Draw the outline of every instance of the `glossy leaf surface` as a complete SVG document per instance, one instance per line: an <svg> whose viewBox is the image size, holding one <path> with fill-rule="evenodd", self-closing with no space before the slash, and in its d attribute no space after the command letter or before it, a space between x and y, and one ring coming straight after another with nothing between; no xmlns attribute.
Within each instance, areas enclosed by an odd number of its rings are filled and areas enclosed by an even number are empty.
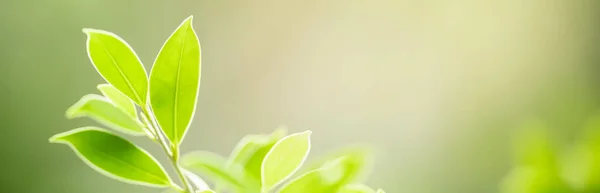
<svg viewBox="0 0 600 193"><path fill-rule="evenodd" d="M268 191L281 183L297 171L304 162L310 150L310 139L311 131L304 131L306 132L297 133L289 135L283 138L276 143L267 154L264 159L261 166L261 183L262 192Z"/></svg>
<svg viewBox="0 0 600 193"><path fill-rule="evenodd" d="M169 140L175 145L179 145L185 134L189 126L195 111L200 79L200 47L198 39L192 25L192 17L189 17L177 28L164 44L155 61L150 76L150 103L156 118L160 126Z"/></svg>
<svg viewBox="0 0 600 193"><path fill-rule="evenodd" d="M268 135L249 135L244 137L238 144L232 153L230 157L230 161L237 163L245 168L246 172L251 176L257 181L260 181L261 177L261 166L265 156L270 151L274 144L281 139L287 134L287 130L284 128L280 128L275 130L272 134Z"/></svg>
<svg viewBox="0 0 600 193"><path fill-rule="evenodd" d="M87 116L99 122L116 130L126 133L134 135L144 135L143 126L138 120L134 119L122 110L118 108L101 96L93 94L88 94L83 97L75 104L67 110L66 116L70 119L85 116Z"/></svg>
<svg viewBox="0 0 600 193"><path fill-rule="evenodd" d="M282 189L279 193L299 193L303 192L322 193L337 192L343 187L347 185L348 179L354 176L355 170L352 164L353 160L346 157L342 157L326 163L320 168L311 171L295 179L284 187Z"/></svg>
<svg viewBox="0 0 600 193"><path fill-rule="evenodd" d="M92 168L101 173L110 177L126 182L136 184L158 187L163 187L170 186L171 181L161 165L149 153L125 139L105 130L94 127L84 127L55 135L49 140L53 143L60 143L65 144L72 148L79 157Z"/></svg>
<svg viewBox="0 0 600 193"><path fill-rule="evenodd" d="M121 38L115 34L106 31L86 28L82 30L87 36L87 49L88 55L93 64L104 79L125 95L141 106L146 105L146 100L148 84L147 74L140 60L132 48Z"/></svg>
<svg viewBox="0 0 600 193"><path fill-rule="evenodd" d="M135 105L132 100L123 94L117 89L111 85L109 84L101 84L97 86L97 89L101 91L102 93L112 104L121 109L129 115L135 119L137 119L137 114L136 110Z"/></svg>

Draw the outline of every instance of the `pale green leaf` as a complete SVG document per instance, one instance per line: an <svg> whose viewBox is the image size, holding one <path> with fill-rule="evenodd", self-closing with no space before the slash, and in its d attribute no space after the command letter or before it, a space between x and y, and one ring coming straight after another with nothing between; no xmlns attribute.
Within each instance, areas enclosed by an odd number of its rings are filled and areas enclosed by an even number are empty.
<svg viewBox="0 0 600 193"><path fill-rule="evenodd" d="M106 31L86 28L82 30L87 36L87 50L89 58L97 70L105 80L128 97L144 108L146 101L148 82L146 72L140 60L131 47L121 38L115 34Z"/></svg>
<svg viewBox="0 0 600 193"><path fill-rule="evenodd" d="M281 193L300 193L304 192L319 193L329 193L338 191L348 183L348 176L353 176L356 168L348 167L354 161L348 157L341 157L336 160L330 161L326 163L321 167L311 171L293 180L282 188Z"/></svg>
<svg viewBox="0 0 600 193"><path fill-rule="evenodd" d="M378 193L385 193L385 191L381 189L379 189L375 192Z"/></svg>
<svg viewBox="0 0 600 193"><path fill-rule="evenodd" d="M138 118L135 105L131 99L124 95L117 89L111 85L109 84L101 84L97 86L97 89L101 91L103 94L112 104L121 109L129 115L135 119L137 119Z"/></svg>
<svg viewBox="0 0 600 193"><path fill-rule="evenodd" d="M182 168L182 172L184 175L195 188L199 190L206 190L210 189L208 184L200 177L193 173L187 170L183 169Z"/></svg>
<svg viewBox="0 0 600 193"><path fill-rule="evenodd" d="M152 157L149 153L125 139L105 130L94 127L83 127L56 135L50 138L50 142L65 144L72 148L75 152L84 162L97 171L109 177L126 182L130 183L155 187L166 187L171 185L171 181L165 171L155 158Z"/></svg>
<svg viewBox="0 0 600 193"><path fill-rule="evenodd" d="M322 161L311 164L310 170L316 169L332 163L338 163L343 172L343 176L338 183L340 186L346 184L351 183L362 180L362 177L367 173L370 168L372 159L370 155L370 149L365 147L353 147L351 148L347 148L332 154Z"/></svg>
<svg viewBox="0 0 600 193"><path fill-rule="evenodd" d="M284 137L287 133L287 128L281 127L277 129L270 135L249 135L244 137L238 144L230 156L229 161L243 166L246 170L249 175L253 177L258 181L260 180L261 172L261 166L265 156L271 149L275 143Z"/></svg>
<svg viewBox="0 0 600 193"><path fill-rule="evenodd" d="M261 183L262 192L267 192L284 181L296 172L304 162L307 157L310 150L310 139L311 131L304 131L306 132L297 133L289 135L283 138L276 143L267 154L264 159L261 166Z"/></svg>
<svg viewBox="0 0 600 193"><path fill-rule="evenodd" d="M331 191L329 186L322 183L323 179L323 175L321 174L326 169L317 169L304 174L293 180L288 184L283 187L278 193L304 193L308 192L315 193L325 193Z"/></svg>
<svg viewBox="0 0 600 193"><path fill-rule="evenodd" d="M200 47L198 38L195 33L192 24L192 17L190 16L177 28L164 44L159 53L154 63L150 77L150 102L156 118L160 126L169 140L175 145L179 145L183 138L189 126L195 111L200 80Z"/></svg>
<svg viewBox="0 0 600 193"><path fill-rule="evenodd" d="M361 184L350 184L341 188L338 192L339 193L375 193L375 190L365 185Z"/></svg>
<svg viewBox="0 0 600 193"><path fill-rule="evenodd" d="M214 191L210 190L206 190L202 191L197 191L197 193L216 193Z"/></svg>
<svg viewBox="0 0 600 193"><path fill-rule="evenodd" d="M242 190L249 189L256 189L255 187L251 187L251 184L247 184L247 175L242 167L236 164L229 165L229 167L226 167L227 159L212 152L202 151L197 151L195 152L189 153L182 157L181 163L184 168L197 173L211 181L225 186L230 189Z"/></svg>
<svg viewBox="0 0 600 193"><path fill-rule="evenodd" d="M86 116L91 118L116 130L126 133L134 135L143 135L145 134L142 123L128 115L122 110L118 108L101 96L93 94L88 94L83 97L75 104L68 109L66 115L70 119L79 117Z"/></svg>

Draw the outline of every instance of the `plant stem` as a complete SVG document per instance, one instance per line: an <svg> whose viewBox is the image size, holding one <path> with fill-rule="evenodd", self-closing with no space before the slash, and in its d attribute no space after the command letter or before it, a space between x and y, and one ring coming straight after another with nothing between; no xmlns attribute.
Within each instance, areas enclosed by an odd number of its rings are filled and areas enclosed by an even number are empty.
<svg viewBox="0 0 600 193"><path fill-rule="evenodd" d="M173 167L184 187L186 193L194 193L193 189L190 185L187 179L184 175L182 169L179 164L179 156L180 158L178 147L174 145L170 145L170 142L165 139L164 134L155 121L155 119L150 114L150 110L148 106L146 106L142 109L144 116L150 121L147 126L153 130L156 135L157 141L167 155Z"/></svg>

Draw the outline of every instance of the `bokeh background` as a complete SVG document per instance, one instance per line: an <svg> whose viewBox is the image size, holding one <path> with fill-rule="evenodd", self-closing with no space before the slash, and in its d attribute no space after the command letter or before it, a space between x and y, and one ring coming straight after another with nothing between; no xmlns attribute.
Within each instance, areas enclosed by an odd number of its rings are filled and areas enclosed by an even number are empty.
<svg viewBox="0 0 600 193"><path fill-rule="evenodd" d="M312 159L350 144L369 144L376 150L376 161L367 184L384 188L387 192L442 193L498 193L501 182L513 167L511 137L530 116L544 121L559 144L569 143L577 138L585 121L599 111L600 103L600 1L594 0L310 0L303 1L271 0L240 1L216 0L1 0L0 7L0 192L113 193L161 191L125 184L105 177L88 168L66 146L49 144L47 140L53 134L96 123L86 119L66 120L63 112L84 94L97 92L94 86L104 82L88 60L85 50L85 36L80 30L85 27L104 29L118 34L132 45L148 70L162 44L182 20L191 14L203 48L202 80L197 112L191 129L183 145L183 151L202 149L227 155L241 137L251 133L268 133L280 125L286 125L291 131L314 130ZM135 141L151 151L160 152L159 148L144 140Z"/></svg>

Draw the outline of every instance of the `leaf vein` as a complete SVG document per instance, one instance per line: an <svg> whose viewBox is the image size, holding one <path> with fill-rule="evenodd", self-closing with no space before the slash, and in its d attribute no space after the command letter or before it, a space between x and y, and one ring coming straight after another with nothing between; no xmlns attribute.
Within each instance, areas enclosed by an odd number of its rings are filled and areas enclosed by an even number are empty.
<svg viewBox="0 0 600 193"><path fill-rule="evenodd" d="M111 60L112 63L116 68L121 76L121 78L123 78L127 84L127 85L130 90L134 95L139 102L142 102L141 98L133 87L127 76L122 70L120 66L118 65L111 52L109 51L108 50L102 41L99 41L100 45Z"/></svg>
<svg viewBox="0 0 600 193"><path fill-rule="evenodd" d="M177 125L177 120L178 100L179 95L180 77L181 65L183 58L183 53L185 48L185 44L187 36L187 31L190 29L183 30L184 34L182 40L178 64L177 69L175 87L174 97L173 116L173 126L172 130L174 141L174 143L179 143L179 137Z"/></svg>

